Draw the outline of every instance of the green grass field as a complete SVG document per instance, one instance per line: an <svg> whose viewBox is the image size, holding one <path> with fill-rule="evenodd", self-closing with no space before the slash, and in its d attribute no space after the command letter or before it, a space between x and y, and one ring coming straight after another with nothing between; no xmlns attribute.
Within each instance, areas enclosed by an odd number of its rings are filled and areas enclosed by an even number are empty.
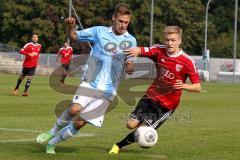
<svg viewBox="0 0 240 160"><path fill-rule="evenodd" d="M240 122L240 85L234 84L202 83L202 87L206 92L195 94L184 92L180 106L171 118L158 130L159 138L157 145L150 149L141 149L135 144L127 147L118 155L109 155L108 151L111 147L113 143L124 137L129 131L125 126L127 115L132 111L134 106L129 106L121 98L117 107L106 115L104 124L102 128L97 128L93 126L87 126L80 131L83 135L80 135L66 142L59 144L56 149L57 155L45 155L45 146L37 144L34 139L41 131L45 131L51 128L56 119L55 112L55 105L62 100L71 99L72 95L61 94L51 89L48 84L48 77L35 76L30 89L30 94L27 98L21 96L26 81L21 85L20 96L12 96L11 92L17 80L17 75L10 75L0 74L0 159L3 160L98 160L150 160L148 159L157 160L161 159L168 160L240 160L240 137L239 139L240 130L239 126ZM78 78L70 78L66 83L78 84ZM134 88L139 90L143 90L147 87L146 86ZM84 135L92 135L91 137Z"/></svg>

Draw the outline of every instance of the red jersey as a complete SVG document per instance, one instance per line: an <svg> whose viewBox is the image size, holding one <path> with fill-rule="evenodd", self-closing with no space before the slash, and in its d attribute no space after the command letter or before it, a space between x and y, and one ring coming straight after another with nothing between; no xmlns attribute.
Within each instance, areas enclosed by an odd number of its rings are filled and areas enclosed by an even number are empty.
<svg viewBox="0 0 240 160"><path fill-rule="evenodd" d="M40 55L41 45L37 43L35 44L31 42L26 44L25 45L20 51L20 55L21 54L25 55L25 59L23 65L23 67L29 67L27 68L35 67L37 66L39 55ZM30 56L31 52L32 53L34 52L38 53L37 54L33 56Z"/></svg>
<svg viewBox="0 0 240 160"><path fill-rule="evenodd" d="M72 54L73 56L73 51L72 47L70 47L64 48L64 47L60 49L58 53L60 56L61 54L61 63L64 64L69 64L71 60Z"/></svg>
<svg viewBox="0 0 240 160"><path fill-rule="evenodd" d="M181 80L184 84L189 76L191 83L200 83L199 76L193 59L181 50L180 52L175 55L169 55L164 45L155 45L150 48L146 47L140 47L141 51L140 56L147 57L153 60L155 64L157 75L154 81L151 85L146 92L146 96L147 96L158 103L162 106L171 110L176 109L180 101L180 97L182 93L182 90L174 90L173 85L177 80Z"/></svg>

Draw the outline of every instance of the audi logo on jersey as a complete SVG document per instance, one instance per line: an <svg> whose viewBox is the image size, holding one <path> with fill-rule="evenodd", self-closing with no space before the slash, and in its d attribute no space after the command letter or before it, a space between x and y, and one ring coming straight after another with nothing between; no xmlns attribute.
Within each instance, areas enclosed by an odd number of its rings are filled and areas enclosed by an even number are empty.
<svg viewBox="0 0 240 160"><path fill-rule="evenodd" d="M105 45L104 50L107 52L109 52L113 54L116 54L117 50L117 44L112 42L109 42Z"/></svg>
<svg viewBox="0 0 240 160"><path fill-rule="evenodd" d="M130 41L124 41L120 43L119 47L121 50L125 50L131 48L132 44Z"/></svg>
<svg viewBox="0 0 240 160"><path fill-rule="evenodd" d="M171 79L171 80L175 78L175 77L174 73L173 73L166 69L162 67L160 67L160 70L159 70L161 78L163 79L166 78Z"/></svg>

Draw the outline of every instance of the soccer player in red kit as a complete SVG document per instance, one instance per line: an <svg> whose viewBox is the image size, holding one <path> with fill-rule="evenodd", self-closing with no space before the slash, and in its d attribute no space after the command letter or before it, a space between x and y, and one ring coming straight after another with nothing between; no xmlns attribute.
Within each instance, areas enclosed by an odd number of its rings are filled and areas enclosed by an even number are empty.
<svg viewBox="0 0 240 160"><path fill-rule="evenodd" d="M134 56L147 57L151 59L155 64L157 75L154 81L151 85L147 90L145 94L138 103L135 109L131 114L127 124L128 129L134 129L140 126L145 125L150 125L156 129L159 128L174 111L177 107L180 101L180 97L183 90L191 92L201 92L201 86L198 74L196 67L192 58L183 51L180 47L182 40L182 29L177 26L167 26L164 30L165 45L155 45L151 47L139 47L128 50L127 54ZM134 131L129 134L121 141L113 145L112 149L108 152L111 154L118 154L121 148L125 146L135 142L134 137ZM187 78L190 78L191 84L186 83Z"/></svg>
<svg viewBox="0 0 240 160"><path fill-rule="evenodd" d="M60 48L59 53L58 51L57 63L59 58L60 58L61 55L62 72L62 79L60 81L61 85L65 85L64 84L65 79L69 73L69 68L73 53L73 51L72 47L69 46L67 42L65 42L64 45L64 47Z"/></svg>
<svg viewBox="0 0 240 160"><path fill-rule="evenodd" d="M23 67L22 72L12 93L17 96L19 87L23 79L27 76L27 80L25 85L25 89L22 95L23 96L28 96L28 90L30 86L33 76L34 76L38 61L40 53L41 47L41 45L37 43L38 41L38 36L37 34L33 34L31 39L32 41L32 42L25 44L23 48L20 50L20 54L21 54L25 55L25 59L23 63Z"/></svg>

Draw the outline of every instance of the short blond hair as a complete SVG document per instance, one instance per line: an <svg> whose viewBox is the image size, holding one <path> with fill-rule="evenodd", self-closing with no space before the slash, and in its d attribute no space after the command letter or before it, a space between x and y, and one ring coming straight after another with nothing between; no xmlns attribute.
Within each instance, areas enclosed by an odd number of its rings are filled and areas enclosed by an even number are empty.
<svg viewBox="0 0 240 160"><path fill-rule="evenodd" d="M178 26L166 26L164 30L164 35L174 34L178 34L181 38L182 36L182 29Z"/></svg>

